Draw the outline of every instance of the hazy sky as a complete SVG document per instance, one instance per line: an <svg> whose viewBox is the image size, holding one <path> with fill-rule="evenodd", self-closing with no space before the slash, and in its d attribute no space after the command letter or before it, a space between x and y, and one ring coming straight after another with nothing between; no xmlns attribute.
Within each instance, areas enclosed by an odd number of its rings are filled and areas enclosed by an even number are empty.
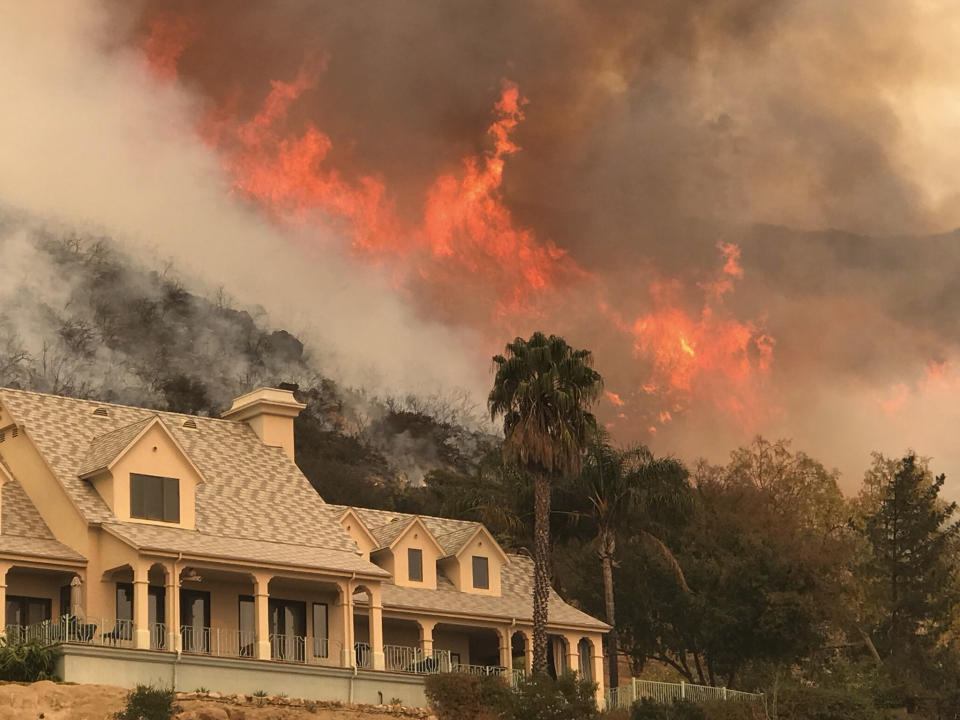
<svg viewBox="0 0 960 720"><path fill-rule="evenodd" d="M949 474L960 474L955 428L960 427L960 324L957 319L960 224L957 65L949 55L960 37L960 7L949 2L799 0L597 1L246 2L208 0L193 2L13 2L0 9L0 204L67 225L107 232L145 263L170 260L199 287L223 286L239 303L263 305L275 325L302 334L334 374L348 382L412 391L461 386L481 400L490 379L489 356L514 335L544 328L594 350L609 393L598 409L618 440L648 442L656 451L719 459L754 433L787 437L856 484L874 448L892 454L912 446Z"/></svg>

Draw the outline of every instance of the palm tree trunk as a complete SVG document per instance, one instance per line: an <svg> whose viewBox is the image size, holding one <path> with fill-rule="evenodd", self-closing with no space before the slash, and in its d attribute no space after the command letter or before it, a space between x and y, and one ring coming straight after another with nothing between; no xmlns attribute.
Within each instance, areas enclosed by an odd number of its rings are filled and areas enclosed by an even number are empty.
<svg viewBox="0 0 960 720"><path fill-rule="evenodd" d="M549 574L550 560L550 520L551 490L549 476L545 473L539 472L534 475L534 500L535 520L533 549L534 571L533 604L533 657L532 670L533 674L547 674L547 653L548 647L546 627L548 618L548 605L550 586Z"/></svg>
<svg viewBox="0 0 960 720"><path fill-rule="evenodd" d="M604 595L606 622L612 627L607 637L608 647L607 653L609 666L609 687L614 688L619 686L619 669L618 636L615 621L615 608L613 570L613 540L608 532L603 532L600 538L600 556L604 589Z"/></svg>

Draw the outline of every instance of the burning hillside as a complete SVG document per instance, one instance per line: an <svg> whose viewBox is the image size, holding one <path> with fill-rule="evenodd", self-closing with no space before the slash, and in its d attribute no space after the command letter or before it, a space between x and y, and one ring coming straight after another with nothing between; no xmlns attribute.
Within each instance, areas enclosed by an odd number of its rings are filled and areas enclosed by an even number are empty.
<svg viewBox="0 0 960 720"><path fill-rule="evenodd" d="M391 388L404 395L462 386L481 404L490 378L485 360L513 336L544 328L594 351L608 387L599 413L619 440L653 442L661 451L715 456L756 432L786 436L856 473L874 448L896 452L909 443L951 462L955 452L941 428L954 424L959 335L952 316L958 258L953 235L920 238L960 223L950 138L956 111L939 100L954 81L954 63L938 53L958 13L937 0L914 10L894 1L841 9L826 0L795 3L718 0L656 4L513 2L332 3L321 0L266 5L228 0L145 2L72 5L64 12L26 3L0 30L0 78L9 96L0 120L0 167L0 203L17 212L118 239L150 265L183 267L197 287L220 287L306 340L332 374L353 387ZM26 278L27 291L50 294L56 286Z"/></svg>

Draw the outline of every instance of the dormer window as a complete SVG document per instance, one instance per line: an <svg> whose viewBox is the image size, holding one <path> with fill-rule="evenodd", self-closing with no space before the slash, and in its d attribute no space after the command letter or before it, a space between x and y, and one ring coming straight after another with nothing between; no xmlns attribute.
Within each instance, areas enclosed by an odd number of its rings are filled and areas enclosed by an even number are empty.
<svg viewBox="0 0 960 720"><path fill-rule="evenodd" d="M417 548L408 548L408 578L410 581L423 582L423 554L421 549Z"/></svg>
<svg viewBox="0 0 960 720"><path fill-rule="evenodd" d="M130 473L130 516L135 518L173 523L180 523L180 503L179 480L174 478Z"/></svg>
<svg viewBox="0 0 960 720"><path fill-rule="evenodd" d="M489 562L487 557L481 556L472 556L473 586L476 589L489 589Z"/></svg>

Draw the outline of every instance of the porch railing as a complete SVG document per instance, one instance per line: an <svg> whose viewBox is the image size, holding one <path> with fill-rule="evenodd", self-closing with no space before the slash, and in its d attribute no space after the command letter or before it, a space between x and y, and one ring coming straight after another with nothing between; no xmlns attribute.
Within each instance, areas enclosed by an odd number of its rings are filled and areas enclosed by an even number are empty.
<svg viewBox="0 0 960 720"><path fill-rule="evenodd" d="M256 637L255 632L196 626L181 626L181 643L183 652L194 654L203 654L221 657L255 657L256 651Z"/></svg>
<svg viewBox="0 0 960 720"><path fill-rule="evenodd" d="M132 648L135 644L135 629L133 621L124 619L98 618L81 619L74 616L66 616L55 621L47 621L29 626L9 625L5 628L7 641L13 643L36 641L46 645L74 643ZM420 648L396 645L384 645L385 668L392 671L425 674L456 672L473 674L507 676L514 685L525 675L521 668L508 674L505 667L453 663L450 651L436 650L426 656ZM180 626L181 650L186 653L228 657L256 657L256 632L187 625ZM340 644L329 639L271 633L269 637L272 659L279 661L339 666L342 661ZM172 629L165 623L150 623L149 628L150 648L157 650L171 650L169 633ZM372 668L372 652L368 643L360 642L354 644L355 664L361 668Z"/></svg>
<svg viewBox="0 0 960 720"><path fill-rule="evenodd" d="M763 694L732 690L726 688L698 685L683 682L673 683L643 680L633 677L630 684L608 689L606 693L607 708L628 708L641 699L648 698L663 704L670 704L677 700L684 699L699 703L724 700L765 704L765 698Z"/></svg>

